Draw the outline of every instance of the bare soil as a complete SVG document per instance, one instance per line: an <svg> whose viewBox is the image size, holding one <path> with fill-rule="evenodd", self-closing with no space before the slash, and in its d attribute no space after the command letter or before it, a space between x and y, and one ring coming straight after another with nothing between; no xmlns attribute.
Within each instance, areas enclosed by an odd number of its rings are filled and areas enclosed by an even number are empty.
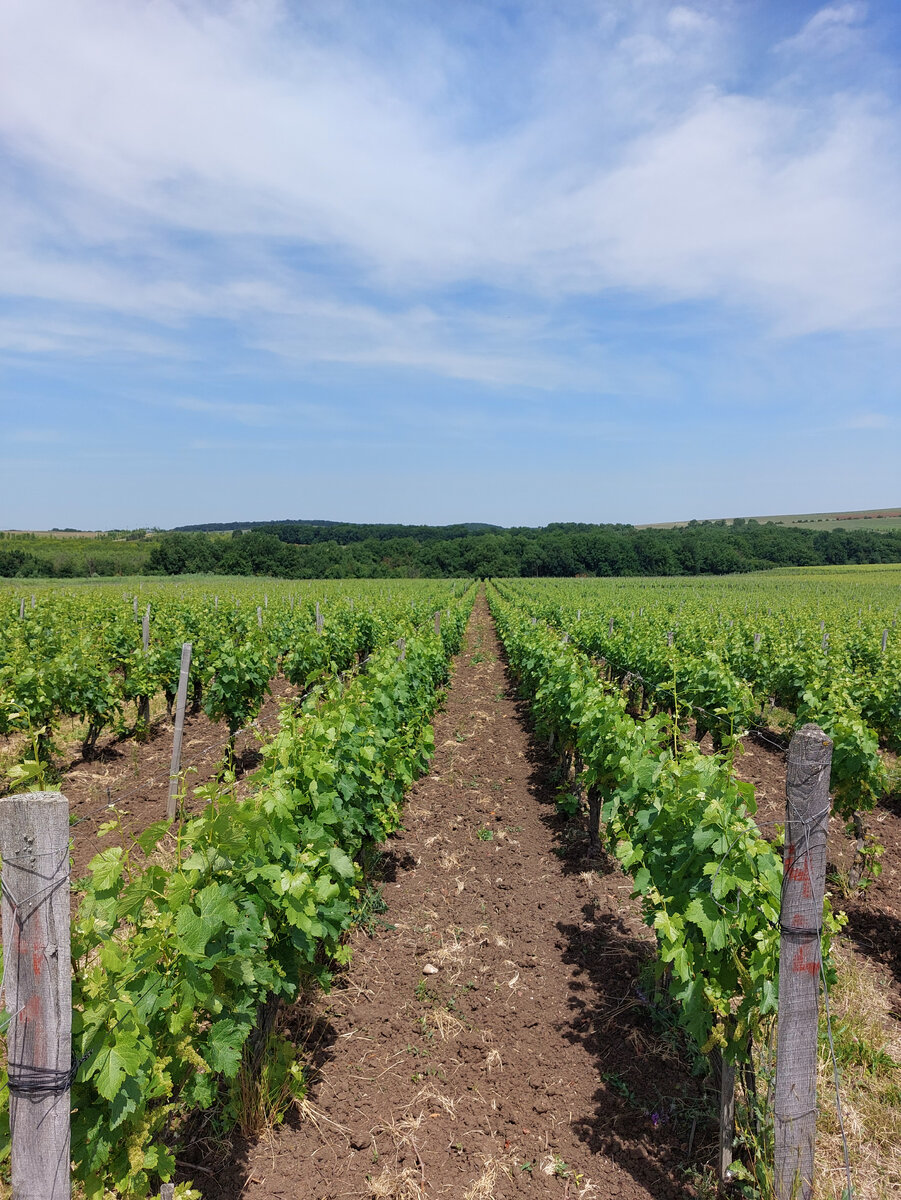
<svg viewBox="0 0 901 1200"><path fill-rule="evenodd" d="M430 774L414 786L405 811L406 829L384 849L384 894L387 910L353 935L353 962L332 992L284 1014L314 1067L310 1090L313 1118L294 1113L268 1138L256 1144L234 1141L224 1162L220 1148L184 1171L212 1198L464 1197L622 1197L632 1200L693 1195L685 1169L710 1157L716 1142L707 1083L690 1073L677 1033L655 1024L643 972L654 957L653 938L642 922L627 879L609 862L587 861L583 832L557 815L552 764L530 737L525 706L515 698L484 597L479 597L443 712L435 719L436 751Z"/></svg>
<svg viewBox="0 0 901 1200"><path fill-rule="evenodd" d="M83 875L89 861L102 847L122 841L122 836L137 835L149 825L166 817L174 728L162 698L155 698L151 711L151 728L145 741L108 734L100 738L93 759L85 760L81 754L78 722L66 722L56 740L61 754L56 758L60 781L53 785L68 799L73 823L72 848L73 880ZM185 775L185 811L196 811L202 803L191 794L193 789L216 778L225 765L228 736L227 723L210 721L203 712L186 716L180 768ZM236 736L234 765L240 778L260 763L259 740L276 732L280 704L298 694L298 689L281 676L270 681L270 691L255 722ZM97 837L97 828L115 816L121 820L122 833L115 832L102 840ZM0 749L12 743L12 739L0 739Z"/></svg>

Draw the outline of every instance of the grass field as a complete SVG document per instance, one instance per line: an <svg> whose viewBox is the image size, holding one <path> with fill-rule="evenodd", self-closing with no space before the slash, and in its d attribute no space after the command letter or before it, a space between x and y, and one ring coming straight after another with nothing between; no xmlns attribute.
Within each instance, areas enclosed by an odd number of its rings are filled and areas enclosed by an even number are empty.
<svg viewBox="0 0 901 1200"><path fill-rule="evenodd" d="M870 529L878 532L901 529L901 507L879 509L820 513L771 515L743 518L763 524L780 524L788 526L810 527L815 530L854 529ZM687 526L690 521L671 521L644 524L636 527L667 529ZM724 518L725 524L731 525L736 518Z"/></svg>

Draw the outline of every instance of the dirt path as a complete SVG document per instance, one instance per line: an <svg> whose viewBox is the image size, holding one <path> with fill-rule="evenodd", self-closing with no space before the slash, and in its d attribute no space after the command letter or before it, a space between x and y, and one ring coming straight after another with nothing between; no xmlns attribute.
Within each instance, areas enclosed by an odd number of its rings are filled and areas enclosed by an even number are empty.
<svg viewBox="0 0 901 1200"><path fill-rule="evenodd" d="M430 774L415 786L408 801L405 832L390 842L385 858L384 911L371 934L355 931L353 963L339 987L292 1017L317 1068L310 1093L318 1122L292 1117L267 1143L235 1148L227 1166L217 1164L217 1180L194 1174L208 1197L336 1199L340 1197L662 1197L690 1195L682 1165L691 1139L696 1162L714 1137L701 1086L682 1063L673 1031L654 1030L638 972L653 957L650 938L629 898L629 883L609 864L588 873L583 844L556 815L549 763L533 748L523 707L515 699L484 597L479 597L443 712L436 717L436 751Z"/></svg>

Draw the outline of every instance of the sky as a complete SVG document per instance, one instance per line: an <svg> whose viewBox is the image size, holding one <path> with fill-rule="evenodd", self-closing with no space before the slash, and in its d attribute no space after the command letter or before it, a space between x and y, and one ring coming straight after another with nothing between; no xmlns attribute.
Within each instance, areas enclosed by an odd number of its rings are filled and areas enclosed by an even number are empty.
<svg viewBox="0 0 901 1200"><path fill-rule="evenodd" d="M4 0L0 8L0 528L107 528L286 518L443 523L641 522L901 505L901 13L896 1L696 0Z"/></svg>

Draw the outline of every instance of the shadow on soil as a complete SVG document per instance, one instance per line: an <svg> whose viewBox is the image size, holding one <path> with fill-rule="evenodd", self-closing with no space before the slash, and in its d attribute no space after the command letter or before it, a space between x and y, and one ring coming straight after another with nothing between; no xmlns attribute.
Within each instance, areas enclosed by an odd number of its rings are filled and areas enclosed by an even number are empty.
<svg viewBox="0 0 901 1200"><path fill-rule="evenodd" d="M564 944L563 961L575 968L567 1018L558 1025L563 1038L582 1046L597 1064L599 1082L591 1113L572 1114L572 1126L593 1153L607 1155L657 1197L693 1195L690 1185L680 1181L690 1165L702 1169L717 1151L718 1133L714 1096L707 1081L705 1060L689 1047L664 999L658 1006L642 986L652 976L655 957L652 943L631 930L613 898L605 894L581 907L580 919L557 925ZM590 852L584 819L560 814L555 800L566 780L535 732L527 700L517 701L517 718L530 734L530 793L542 810L541 818L554 836L559 869L565 877L590 871L625 882L617 862L602 850ZM505 661L510 696L516 696L516 687ZM693 1063L698 1073L694 1075L686 1063Z"/></svg>
<svg viewBox="0 0 901 1200"><path fill-rule="evenodd" d="M177 1181L193 1181L207 1200L241 1200L250 1180L249 1155L259 1147L259 1137L245 1138L233 1130L218 1138L206 1133L205 1126L211 1122L208 1113L192 1132L191 1145L178 1161ZM336 1029L321 1008L321 993L311 990L289 1007L280 1009L279 1027L299 1049L306 1068L308 1084L308 1098L315 1107L318 1088L333 1056L332 1049L337 1037ZM367 876L376 894L384 884L396 882L400 872L416 868L416 859L389 839L388 843L374 851L368 865ZM293 1106L284 1117L284 1127L298 1129L301 1123L301 1116ZM343 986L341 971L336 970L333 982L336 990ZM365 928L372 917L363 912L359 923Z"/></svg>

